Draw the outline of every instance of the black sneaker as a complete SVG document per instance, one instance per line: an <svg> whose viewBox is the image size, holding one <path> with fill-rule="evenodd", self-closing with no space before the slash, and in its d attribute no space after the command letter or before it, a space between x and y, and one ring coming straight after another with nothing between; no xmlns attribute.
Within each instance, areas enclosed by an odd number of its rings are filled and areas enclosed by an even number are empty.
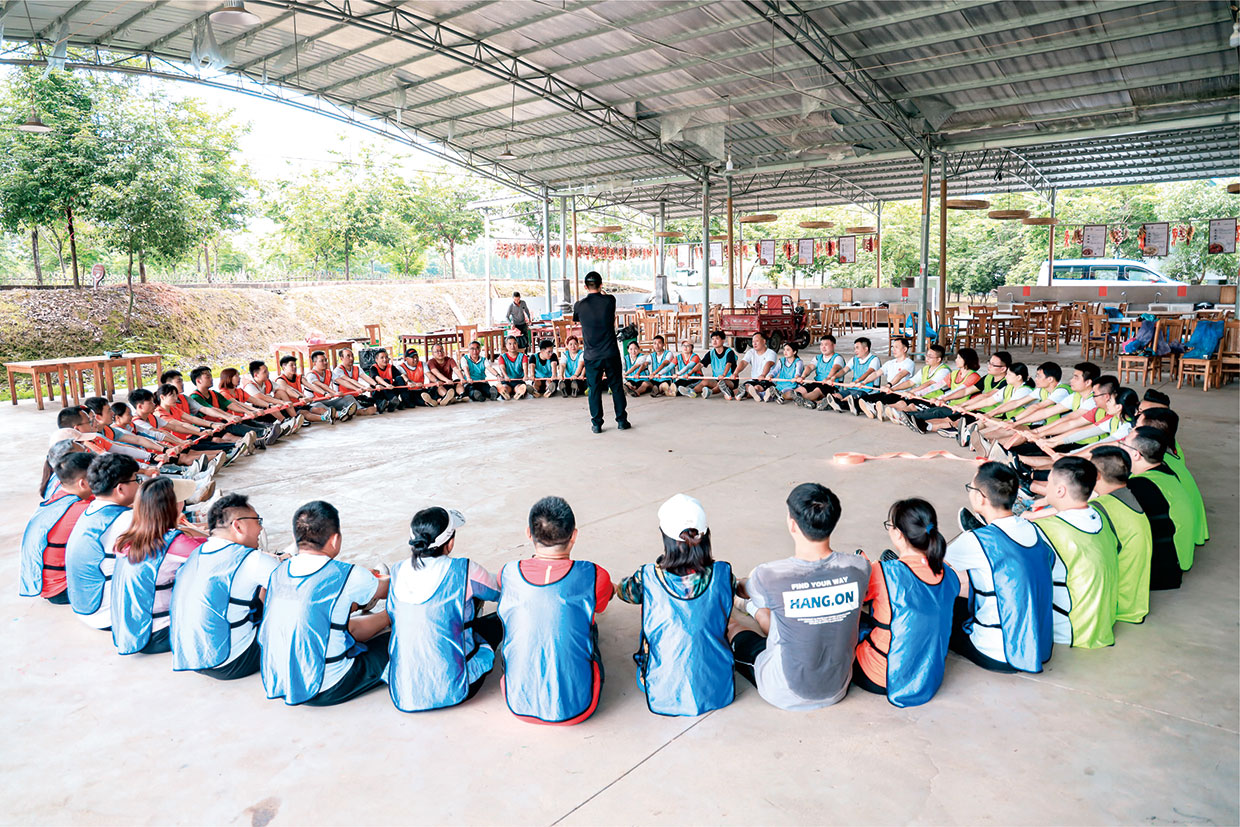
<svg viewBox="0 0 1240 827"><path fill-rule="evenodd" d="M961 508L958 513L958 523L960 530L965 532L976 530L985 526L986 524L967 508Z"/></svg>

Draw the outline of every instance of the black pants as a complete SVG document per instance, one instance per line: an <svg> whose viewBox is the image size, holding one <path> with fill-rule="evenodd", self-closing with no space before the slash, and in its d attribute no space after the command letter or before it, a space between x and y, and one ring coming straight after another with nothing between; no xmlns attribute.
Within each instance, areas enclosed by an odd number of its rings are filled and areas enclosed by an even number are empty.
<svg viewBox="0 0 1240 827"><path fill-rule="evenodd" d="M601 392L601 383L604 377L612 396L615 416L617 424L627 423L626 396L623 390L623 370L619 352L602 359L587 359L585 363L585 372L588 389L588 402L592 423L600 427L603 423L603 414Z"/></svg>
<svg viewBox="0 0 1240 827"><path fill-rule="evenodd" d="M767 643L767 638L750 630L743 630L735 635L730 643L734 658L734 667L737 673L743 677L756 687L755 663L758 656L765 650Z"/></svg>
<svg viewBox="0 0 1240 827"><path fill-rule="evenodd" d="M952 630L949 642L949 649L981 667L991 671L1006 673L1014 673L1019 671L1007 663L993 659L977 650L963 627L965 621L969 620L971 616L968 599L964 597L957 597L953 606Z"/></svg>
<svg viewBox="0 0 1240 827"><path fill-rule="evenodd" d="M353 659L349 670L337 684L329 689L318 694L305 702L309 706L327 706L334 705L350 700L384 684L382 676L389 659L388 648L390 632L385 632L365 642L366 650Z"/></svg>
<svg viewBox="0 0 1240 827"><path fill-rule="evenodd" d="M470 382L465 385L465 393L463 394L476 401L487 401L490 397L490 385L484 381L479 381L475 382Z"/></svg>
<svg viewBox="0 0 1240 827"><path fill-rule="evenodd" d="M198 670L199 673L220 680L234 680L252 675L260 671L261 659L261 649L257 636L243 654L226 664L216 667Z"/></svg>
<svg viewBox="0 0 1240 827"><path fill-rule="evenodd" d="M862 394L859 398L864 401L872 403L881 402L885 405L894 404L905 399L898 394L886 392L875 392L873 393Z"/></svg>

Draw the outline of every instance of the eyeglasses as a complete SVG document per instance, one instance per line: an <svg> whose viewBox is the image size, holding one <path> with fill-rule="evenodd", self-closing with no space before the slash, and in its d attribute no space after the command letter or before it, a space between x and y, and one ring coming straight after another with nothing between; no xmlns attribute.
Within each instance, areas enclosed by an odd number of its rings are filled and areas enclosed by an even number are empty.
<svg viewBox="0 0 1240 827"><path fill-rule="evenodd" d="M247 516L245 517L239 517L235 519L240 520L253 520L257 521L261 528L263 524L263 518L260 516L255 516L251 517Z"/></svg>
<svg viewBox="0 0 1240 827"><path fill-rule="evenodd" d="M132 477L121 481L117 483L118 486L124 484L140 484L141 480L136 477Z"/></svg>
<svg viewBox="0 0 1240 827"><path fill-rule="evenodd" d="M889 531L894 528L894 524L889 520L885 520L883 523L884 528Z"/></svg>
<svg viewBox="0 0 1240 827"><path fill-rule="evenodd" d="M964 487L967 491L971 491L981 493L979 488L971 485L971 483L964 483Z"/></svg>

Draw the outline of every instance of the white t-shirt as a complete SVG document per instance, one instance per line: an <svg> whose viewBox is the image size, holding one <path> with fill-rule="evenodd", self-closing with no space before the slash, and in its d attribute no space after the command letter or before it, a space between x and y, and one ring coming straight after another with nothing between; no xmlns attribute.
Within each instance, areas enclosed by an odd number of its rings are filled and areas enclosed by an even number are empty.
<svg viewBox="0 0 1240 827"><path fill-rule="evenodd" d="M945 365L941 364L932 370L926 365L911 378L915 387L919 387L923 384L930 383L925 392L930 392L946 388L950 380L951 370Z"/></svg>
<svg viewBox="0 0 1240 827"><path fill-rule="evenodd" d="M105 578L99 610L89 615L74 614L87 626L97 629L106 629L111 627L110 597L111 591L111 580L115 567L115 557L104 557L100 564L100 569ZM116 540L131 526L133 517L132 510L127 509L118 516L101 536L101 546L106 553L114 554ZM109 503L96 499L90 503L84 511L84 515L95 513Z"/></svg>
<svg viewBox="0 0 1240 827"><path fill-rule="evenodd" d="M271 574L281 562L275 557L253 549L243 560L234 577L230 589L229 598L247 603L253 600L258 590L267 586ZM257 637L258 625L254 623L241 623L251 613L248 606L229 602L225 610L226 619L230 626L230 654L219 666L225 665L241 657ZM200 548L200 553L213 553L229 545L229 541L211 536Z"/></svg>
<svg viewBox="0 0 1240 827"><path fill-rule="evenodd" d="M891 358L882 365L882 370L886 384L897 384L895 377L902 372L906 375L899 381L903 381L913 375L916 369L914 361L910 358L900 359Z"/></svg>
<svg viewBox="0 0 1240 827"><path fill-rule="evenodd" d="M373 598L378 588L379 581L367 568L353 565L344 586L331 611L331 623L336 626L347 626L352 604L365 605ZM299 553L289 560L289 574L303 577L321 569L329 559L326 555ZM325 665L319 692L324 692L334 687L351 668L354 658L347 657ZM326 651L329 657L346 650L344 630L331 629L327 643Z"/></svg>
<svg viewBox="0 0 1240 827"><path fill-rule="evenodd" d="M742 363L750 365L749 372L749 379L757 379L761 376L764 369L769 365L774 365L777 360L775 353L771 348L767 348L760 355L755 348L749 348L742 357ZM769 379L769 371L767 377Z"/></svg>
<svg viewBox="0 0 1240 827"><path fill-rule="evenodd" d="M243 384L242 390L249 396L263 395L267 395L267 392L263 390L255 380L251 378ZM274 391L274 383L273 385L273 393Z"/></svg>
<svg viewBox="0 0 1240 827"><path fill-rule="evenodd" d="M976 536L972 531L962 533L949 543L946 551L945 562L959 572L965 573L974 591L974 621L970 634L970 640L978 651L996 661L1007 663L995 589L993 570ZM1016 543L1026 547L1032 546L1040 539L1036 528L1022 517L1013 515L996 520L993 524ZM1062 582L1062 576L1055 575L1056 582Z"/></svg>

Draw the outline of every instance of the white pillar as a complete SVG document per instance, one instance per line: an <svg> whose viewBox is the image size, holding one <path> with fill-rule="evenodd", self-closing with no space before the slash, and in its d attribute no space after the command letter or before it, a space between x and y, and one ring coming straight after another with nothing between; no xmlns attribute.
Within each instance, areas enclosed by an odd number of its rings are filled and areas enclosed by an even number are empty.
<svg viewBox="0 0 1240 827"><path fill-rule="evenodd" d="M710 287L709 283L710 273L709 247L710 243L710 189L709 170L703 167L702 214L702 233L703 242L702 275L702 341L703 351L709 346L710 324Z"/></svg>

